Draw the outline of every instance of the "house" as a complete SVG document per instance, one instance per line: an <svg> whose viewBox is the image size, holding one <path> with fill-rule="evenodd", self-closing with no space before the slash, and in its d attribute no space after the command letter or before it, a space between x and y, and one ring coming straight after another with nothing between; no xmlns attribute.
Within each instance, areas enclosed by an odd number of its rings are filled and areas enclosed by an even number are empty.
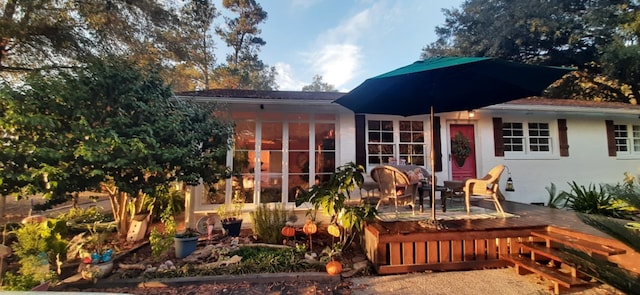
<svg viewBox="0 0 640 295"><path fill-rule="evenodd" d="M202 215L214 213L219 204L231 202L232 194L242 194L246 199L245 212L249 212L261 203L282 203L292 209L298 187L306 188L329 177L336 166L353 161L366 167L367 171L394 158L410 164L430 167L429 158L430 119L428 115L406 117L382 115L357 114L333 102L345 93L317 92L231 90L210 90L206 91L178 93L177 97L198 102L214 101L220 103L225 112L236 124L235 147L227 155L227 165L232 168L236 176L208 187L200 186L191 188L188 200L187 221L190 226ZM445 180L458 180L483 176L491 167L503 163L507 168L500 181L500 186L504 188L509 177L513 180L515 191L502 191L507 200L525 203L546 203L550 194L544 189L554 183L561 190L570 191L568 183L574 181L580 185L621 183L625 172L640 174L640 106L620 103L528 98L474 110L436 114L434 118L434 144L436 175L439 185ZM452 149L452 139L456 139L456 149ZM460 158L459 148L467 149ZM309 208L297 208L303 211Z"/></svg>

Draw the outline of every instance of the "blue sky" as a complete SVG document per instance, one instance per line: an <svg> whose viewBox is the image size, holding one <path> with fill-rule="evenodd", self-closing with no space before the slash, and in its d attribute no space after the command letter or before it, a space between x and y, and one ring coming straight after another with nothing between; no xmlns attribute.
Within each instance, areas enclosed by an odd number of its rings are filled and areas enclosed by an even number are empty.
<svg viewBox="0 0 640 295"><path fill-rule="evenodd" d="M436 40L435 27L444 23L442 8L458 8L464 0L257 0L268 14L268 19L260 27L262 31L261 36L267 43L262 49L259 56L266 64L276 67L278 73L277 82L280 90L300 90L304 86L310 84L314 75L318 74L322 76L324 81L335 86L338 90L347 92L368 78L419 60L422 47ZM224 60L224 54L217 50L217 60ZM216 7L222 12L221 0L215 0ZM221 50L226 45L218 43L216 47Z"/></svg>

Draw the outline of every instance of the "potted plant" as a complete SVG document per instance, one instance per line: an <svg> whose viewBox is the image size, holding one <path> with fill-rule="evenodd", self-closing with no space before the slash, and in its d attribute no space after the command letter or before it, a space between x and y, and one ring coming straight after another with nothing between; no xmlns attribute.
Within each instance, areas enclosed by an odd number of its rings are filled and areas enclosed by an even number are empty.
<svg viewBox="0 0 640 295"><path fill-rule="evenodd" d="M200 233L196 230L192 228L186 228L185 231L175 234L174 239L175 256L178 258L182 258L186 257L195 251L197 247L199 236L200 238Z"/></svg>
<svg viewBox="0 0 640 295"><path fill-rule="evenodd" d="M452 154L458 167L462 167L465 163L466 159L471 153L471 147L469 141L459 130L451 140L451 144Z"/></svg>
<svg viewBox="0 0 640 295"><path fill-rule="evenodd" d="M242 222L241 216L242 210L244 206L244 198L240 197L240 195L236 193L229 208L226 204L219 205L217 212L220 218L222 226L228 234L230 236L235 237L239 236L241 228Z"/></svg>

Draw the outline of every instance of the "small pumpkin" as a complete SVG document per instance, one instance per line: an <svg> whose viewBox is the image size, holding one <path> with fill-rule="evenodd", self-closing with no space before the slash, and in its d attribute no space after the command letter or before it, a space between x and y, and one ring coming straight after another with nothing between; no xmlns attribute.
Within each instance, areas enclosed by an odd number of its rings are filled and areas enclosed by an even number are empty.
<svg viewBox="0 0 640 295"><path fill-rule="evenodd" d="M303 232L308 235L312 235L316 233L317 231L317 226L314 222L310 221L307 221L304 226L303 228Z"/></svg>
<svg viewBox="0 0 640 295"><path fill-rule="evenodd" d="M291 237L295 236L295 228L291 226L286 226L282 228L281 232L284 237Z"/></svg>
<svg viewBox="0 0 640 295"><path fill-rule="evenodd" d="M330 261L326 266L326 270L329 275L337 275L341 273L343 268L342 265L339 261Z"/></svg>
<svg viewBox="0 0 640 295"><path fill-rule="evenodd" d="M340 229L337 225L333 224L332 224L328 226L327 230L330 235L336 237L340 237Z"/></svg>

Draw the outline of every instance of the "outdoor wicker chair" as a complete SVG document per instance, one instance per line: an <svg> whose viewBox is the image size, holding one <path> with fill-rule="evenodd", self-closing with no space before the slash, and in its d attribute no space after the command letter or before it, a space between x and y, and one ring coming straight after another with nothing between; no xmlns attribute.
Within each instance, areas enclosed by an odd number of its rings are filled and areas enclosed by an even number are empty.
<svg viewBox="0 0 640 295"><path fill-rule="evenodd" d="M383 201L388 201L392 200L394 201L396 213L398 212L398 200L405 200L405 204L411 205L413 211L415 214L415 199L418 193L418 183L412 183L404 172L392 166L377 166L371 170L371 177L379 186L380 199L376 206L377 210Z"/></svg>
<svg viewBox="0 0 640 295"><path fill-rule="evenodd" d="M505 168L506 167L501 164L492 168L484 177L477 179L470 179L466 180L464 189L465 195L465 202L467 213L470 214L470 197L473 196L492 197L491 198L495 205L496 211L504 215L504 212L498 198L499 179Z"/></svg>

